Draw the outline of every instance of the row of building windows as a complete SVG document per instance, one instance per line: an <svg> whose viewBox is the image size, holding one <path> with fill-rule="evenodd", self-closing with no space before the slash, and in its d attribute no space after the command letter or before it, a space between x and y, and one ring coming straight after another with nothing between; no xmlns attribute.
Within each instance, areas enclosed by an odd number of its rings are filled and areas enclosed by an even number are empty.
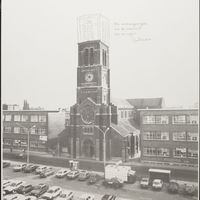
<svg viewBox="0 0 200 200"><path fill-rule="evenodd" d="M17 147L27 147L27 140L20 140L14 139L16 140L8 139L4 139L3 141L3 145ZM37 140L39 141L30 141L30 147L37 148L42 148L46 147L46 142L44 141Z"/></svg>
<svg viewBox="0 0 200 200"><path fill-rule="evenodd" d="M129 118L133 117L133 111L121 111L121 118L126 118L124 119Z"/></svg>
<svg viewBox="0 0 200 200"><path fill-rule="evenodd" d="M143 121L142 119L143 124L169 124L169 116L165 115L145 115L147 116L143 116ZM197 124L198 122L198 116L196 115L175 115L177 116L172 116L172 124Z"/></svg>
<svg viewBox="0 0 200 200"><path fill-rule="evenodd" d="M198 133L190 132L173 132L172 134L173 138L172 136L173 141L196 141L194 142L198 141ZM150 132L143 132L143 140L169 140L169 132L162 132L156 131L152 131Z"/></svg>
<svg viewBox="0 0 200 200"><path fill-rule="evenodd" d="M29 115L14 115L14 118L13 118L15 122L29 122L27 121L34 122L46 122L47 120L47 116L45 115L31 115L29 118ZM4 121L12 121L12 115L10 114L5 114L4 117Z"/></svg>
<svg viewBox="0 0 200 200"><path fill-rule="evenodd" d="M4 133L8 133L23 134L28 134L29 129L27 128L17 127L13 127L13 130L12 127L6 126L3 127L3 131ZM44 135L46 135L46 128L31 128L30 131L31 134Z"/></svg>
<svg viewBox="0 0 200 200"><path fill-rule="evenodd" d="M166 148L160 148L148 147L144 147L143 150L143 155L145 156L168 157L170 156L170 149ZM198 157L198 150L194 150L187 148L189 149L183 148L177 148L173 149L173 157L180 158L193 158L197 159Z"/></svg>

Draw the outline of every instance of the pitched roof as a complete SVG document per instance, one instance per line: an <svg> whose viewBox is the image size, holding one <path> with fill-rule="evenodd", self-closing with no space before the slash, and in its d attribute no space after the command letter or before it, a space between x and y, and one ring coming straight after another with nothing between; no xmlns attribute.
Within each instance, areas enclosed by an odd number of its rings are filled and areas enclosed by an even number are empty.
<svg viewBox="0 0 200 200"><path fill-rule="evenodd" d="M162 108L163 102L164 102L163 98L141 98L139 99L127 99L128 102L137 109L153 108Z"/></svg>
<svg viewBox="0 0 200 200"><path fill-rule="evenodd" d="M118 123L118 124L111 123L111 128L123 137L127 137L126 136L130 135L130 133L139 133L139 130L132 126L130 122L127 120L120 120Z"/></svg>
<svg viewBox="0 0 200 200"><path fill-rule="evenodd" d="M116 106L119 108L133 108L133 106L125 99L111 98L111 102Z"/></svg>

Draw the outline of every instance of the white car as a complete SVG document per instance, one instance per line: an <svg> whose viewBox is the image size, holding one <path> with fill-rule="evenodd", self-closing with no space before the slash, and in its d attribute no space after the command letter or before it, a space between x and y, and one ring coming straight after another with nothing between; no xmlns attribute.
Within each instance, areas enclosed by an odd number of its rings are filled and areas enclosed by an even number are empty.
<svg viewBox="0 0 200 200"><path fill-rule="evenodd" d="M27 165L26 163L21 163L23 164L17 164L13 167L13 171L18 172L18 171L22 171Z"/></svg>
<svg viewBox="0 0 200 200"><path fill-rule="evenodd" d="M24 181L16 180L15 181L13 180L11 184L4 188L4 190L6 193L7 194L12 193L20 187L20 186L25 184L25 182Z"/></svg>
<svg viewBox="0 0 200 200"><path fill-rule="evenodd" d="M79 171L77 170L72 170L74 171L70 171L67 175L67 178L70 179L74 179L78 177L79 175Z"/></svg>
<svg viewBox="0 0 200 200"><path fill-rule="evenodd" d="M71 170L67 168L68 169L61 169L56 173L56 177L61 178L67 175Z"/></svg>
<svg viewBox="0 0 200 200"><path fill-rule="evenodd" d="M44 199L50 200L59 196L62 192L62 191L61 187L56 186L52 186L52 188L51 186L47 192L43 194L41 198Z"/></svg>
<svg viewBox="0 0 200 200"><path fill-rule="evenodd" d="M143 177L145 178L142 178L140 182L140 186L143 188L148 188L149 186L149 178Z"/></svg>
<svg viewBox="0 0 200 200"><path fill-rule="evenodd" d="M13 181L14 180L3 180L3 189L10 185Z"/></svg>
<svg viewBox="0 0 200 200"><path fill-rule="evenodd" d="M154 179L152 184L152 188L155 189L162 189L163 185L163 181L160 179Z"/></svg>
<svg viewBox="0 0 200 200"><path fill-rule="evenodd" d="M55 200L72 200L74 196L74 193L71 191L66 191L62 192L58 198Z"/></svg>
<svg viewBox="0 0 200 200"><path fill-rule="evenodd" d="M94 200L94 195L90 194L83 194L82 196L81 194L80 200Z"/></svg>
<svg viewBox="0 0 200 200"><path fill-rule="evenodd" d="M37 200L37 197L33 196L25 196L25 200Z"/></svg>
<svg viewBox="0 0 200 200"><path fill-rule="evenodd" d="M40 167L36 168L35 172L37 173L35 174L40 174L42 172L48 169L50 167L44 166L38 166Z"/></svg>
<svg viewBox="0 0 200 200"><path fill-rule="evenodd" d="M3 196L3 200L25 200L25 196L20 194L11 194L9 195L8 195L4 197Z"/></svg>

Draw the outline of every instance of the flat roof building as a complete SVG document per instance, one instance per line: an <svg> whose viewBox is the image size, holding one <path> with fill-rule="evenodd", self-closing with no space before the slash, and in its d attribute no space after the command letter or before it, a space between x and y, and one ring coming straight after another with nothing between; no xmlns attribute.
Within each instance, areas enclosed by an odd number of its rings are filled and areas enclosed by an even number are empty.
<svg viewBox="0 0 200 200"><path fill-rule="evenodd" d="M140 117L141 148L141 160L150 161L175 162L187 163L191 163L198 164L198 140L199 136L198 131L198 109L194 109L188 108L189 109L179 108L165 108L161 109L142 109L138 110Z"/></svg>
<svg viewBox="0 0 200 200"><path fill-rule="evenodd" d="M60 113L58 110L3 110L3 148L8 148L12 150L16 149L17 150L27 149L28 143L28 134L30 134L30 151L47 151L48 147L48 140L53 137L57 137L57 136L65 127L65 114Z"/></svg>

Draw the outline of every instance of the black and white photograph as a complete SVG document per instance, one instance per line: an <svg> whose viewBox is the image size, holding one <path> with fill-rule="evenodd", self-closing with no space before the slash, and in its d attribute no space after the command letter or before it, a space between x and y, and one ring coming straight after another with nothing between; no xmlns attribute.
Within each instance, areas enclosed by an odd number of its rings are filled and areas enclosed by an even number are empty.
<svg viewBox="0 0 200 200"><path fill-rule="evenodd" d="M1 132L1 199L6 200L199 200L199 60L199 0L193 0L72 0L1 0Z"/></svg>

